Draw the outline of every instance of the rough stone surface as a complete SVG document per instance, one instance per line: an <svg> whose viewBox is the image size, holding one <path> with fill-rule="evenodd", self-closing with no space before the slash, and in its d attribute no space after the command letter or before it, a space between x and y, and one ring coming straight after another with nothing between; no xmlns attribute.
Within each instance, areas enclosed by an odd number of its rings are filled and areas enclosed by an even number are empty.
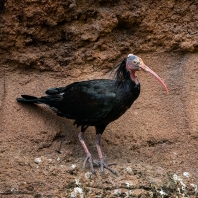
<svg viewBox="0 0 198 198"><path fill-rule="evenodd" d="M96 1L90 0L86 1L64 0L57 1L37 0L0 0L0 146L0 197L4 198L11 197L29 198L52 197L136 197L140 198L155 197L198 197L198 99L198 23L198 1L183 0L153 1L102 0ZM165 80L171 94L166 95L162 87L151 77L146 73L137 73L142 88L140 96L130 109L118 120L108 126L102 137L102 147L106 162L117 162L112 167L118 172L118 176L114 176L106 170L104 175L96 168L97 175L91 175L89 167L82 169L84 154L77 137L79 130L74 127L72 121L58 117L45 106L18 104L14 99L25 93L40 96L50 87L63 86L75 81L99 78L111 78L110 71L116 63L130 53L138 54L144 61L149 66ZM94 128L90 127L85 134L86 141L93 156L97 159ZM62 140L61 153L56 152Z"/></svg>

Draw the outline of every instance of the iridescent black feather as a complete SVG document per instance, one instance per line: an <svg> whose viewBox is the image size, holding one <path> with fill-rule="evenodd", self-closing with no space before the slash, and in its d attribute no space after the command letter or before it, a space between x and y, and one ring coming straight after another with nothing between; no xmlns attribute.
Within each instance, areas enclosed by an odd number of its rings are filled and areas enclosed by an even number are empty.
<svg viewBox="0 0 198 198"><path fill-rule="evenodd" d="M47 90L46 93L48 95L38 98L26 95L22 95L22 98L17 98L17 101L25 103L34 103L41 104L41 103L49 105L51 109L59 115L66 117L66 118L75 120L75 123L80 126L97 126L96 128L107 124L119 118L132 104L136 100L139 95L140 91L140 85L135 83L130 77L130 74L126 68L126 58L114 68L115 75L113 80L109 79L102 79L85 81L77 82L71 84L64 87L52 88Z"/></svg>
<svg viewBox="0 0 198 198"><path fill-rule="evenodd" d="M126 69L126 57L122 62L117 64L115 67L115 69L118 68L115 72L115 74L114 78L116 81L117 86L123 88L125 87L125 84L128 79L130 79L130 75L128 71Z"/></svg>

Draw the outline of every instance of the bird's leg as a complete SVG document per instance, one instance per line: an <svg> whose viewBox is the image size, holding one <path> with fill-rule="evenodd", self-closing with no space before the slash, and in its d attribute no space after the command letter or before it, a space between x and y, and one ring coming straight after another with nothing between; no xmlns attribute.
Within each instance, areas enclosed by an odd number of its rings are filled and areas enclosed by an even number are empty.
<svg viewBox="0 0 198 198"><path fill-rule="evenodd" d="M99 164L101 168L101 172L104 172L104 168L105 168L112 172L112 173L117 175L117 172L110 168L109 165L112 165L116 163L108 164L104 163L103 155L101 149L100 143L101 135L103 134L96 134L96 145L99 157Z"/></svg>
<svg viewBox="0 0 198 198"><path fill-rule="evenodd" d="M90 165L90 166L92 173L95 173L93 166L93 162L91 154L88 149L85 143L84 138L84 132L80 132L78 135L79 140L81 143L84 150L86 154L86 157L83 164L83 168L85 168L86 162L89 161Z"/></svg>

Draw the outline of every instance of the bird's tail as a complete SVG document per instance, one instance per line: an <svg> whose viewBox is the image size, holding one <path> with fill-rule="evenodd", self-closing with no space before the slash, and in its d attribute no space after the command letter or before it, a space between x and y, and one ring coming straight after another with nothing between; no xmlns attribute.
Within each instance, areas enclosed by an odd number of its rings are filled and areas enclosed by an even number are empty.
<svg viewBox="0 0 198 198"><path fill-rule="evenodd" d="M46 97L36 98L38 97L27 95L21 95L22 98L17 98L16 100L19 102L33 104L37 104L35 103L39 104L43 103L44 104L48 104L49 106L50 102L50 99Z"/></svg>
<svg viewBox="0 0 198 198"><path fill-rule="evenodd" d="M64 92L66 92L64 91L68 88L66 87L61 87L57 88L52 88L48 89L45 93L48 95L55 95L60 94Z"/></svg>

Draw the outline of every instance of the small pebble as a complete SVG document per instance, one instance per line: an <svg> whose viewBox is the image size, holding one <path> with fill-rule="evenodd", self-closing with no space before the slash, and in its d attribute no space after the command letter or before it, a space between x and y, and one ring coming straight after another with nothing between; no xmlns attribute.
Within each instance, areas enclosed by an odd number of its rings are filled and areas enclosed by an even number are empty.
<svg viewBox="0 0 198 198"><path fill-rule="evenodd" d="M71 193L71 198L77 198L75 197L84 198L83 193L83 192L82 188L78 187L77 187L75 189L74 187L74 191ZM80 196L78 196L79 193Z"/></svg>
<svg viewBox="0 0 198 198"><path fill-rule="evenodd" d="M86 172L85 175L86 178L89 179L91 178L92 173L90 172Z"/></svg>
<svg viewBox="0 0 198 198"><path fill-rule="evenodd" d="M42 162L41 158L35 158L34 162L38 164Z"/></svg>
<svg viewBox="0 0 198 198"><path fill-rule="evenodd" d="M75 184L79 186L80 184L81 186L80 179L79 178L75 178Z"/></svg>
<svg viewBox="0 0 198 198"><path fill-rule="evenodd" d="M126 169L125 169L127 173L132 173L132 171L131 167L126 167Z"/></svg>
<svg viewBox="0 0 198 198"><path fill-rule="evenodd" d="M127 188L129 188L131 186L130 183L127 182L125 183Z"/></svg>
<svg viewBox="0 0 198 198"><path fill-rule="evenodd" d="M161 196L163 196L168 195L161 189L159 192Z"/></svg>
<svg viewBox="0 0 198 198"><path fill-rule="evenodd" d="M74 190L74 192L81 194L83 193L83 192L82 188L78 187L75 187Z"/></svg>
<svg viewBox="0 0 198 198"><path fill-rule="evenodd" d="M115 195L120 195L121 193L121 189L115 189L114 192Z"/></svg>
<svg viewBox="0 0 198 198"><path fill-rule="evenodd" d="M71 168L74 169L77 167L76 164L72 164Z"/></svg>
<svg viewBox="0 0 198 198"><path fill-rule="evenodd" d="M183 176L188 177L191 175L187 172L183 172Z"/></svg>

